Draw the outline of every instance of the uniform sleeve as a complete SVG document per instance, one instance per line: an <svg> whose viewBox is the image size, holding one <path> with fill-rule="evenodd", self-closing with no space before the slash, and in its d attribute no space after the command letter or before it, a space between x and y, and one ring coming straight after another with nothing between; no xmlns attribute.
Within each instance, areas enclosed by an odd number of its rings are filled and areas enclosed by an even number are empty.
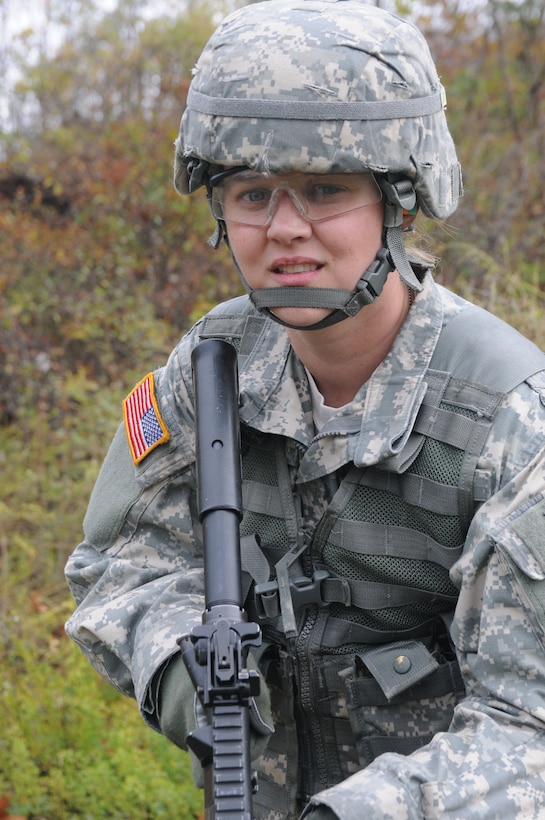
<svg viewBox="0 0 545 820"><path fill-rule="evenodd" d="M124 428L120 427L113 441L92 494L84 523L85 538L69 558L66 567L66 576L78 607L66 624L67 633L79 646L95 669L119 691L136 698L143 718L157 730L156 699L152 684L157 672L178 649L177 640L202 619L203 599L202 539L197 515L191 422L191 403L179 367L179 352L175 352L166 370L157 372L157 400L170 432L170 440L156 449L136 468L133 462Z"/></svg>
<svg viewBox="0 0 545 820"><path fill-rule="evenodd" d="M534 440L540 451L510 479L482 506L472 522L463 556L453 569L453 577L461 589L451 632L466 686L466 696L456 708L449 731L437 734L429 744L409 756L386 754L377 758L371 765L339 784L315 796L302 817L313 818L313 806L328 806L340 820L359 820L366 815L376 820L461 820L477 820L513 817L537 818L545 816L545 453L541 427Z"/></svg>

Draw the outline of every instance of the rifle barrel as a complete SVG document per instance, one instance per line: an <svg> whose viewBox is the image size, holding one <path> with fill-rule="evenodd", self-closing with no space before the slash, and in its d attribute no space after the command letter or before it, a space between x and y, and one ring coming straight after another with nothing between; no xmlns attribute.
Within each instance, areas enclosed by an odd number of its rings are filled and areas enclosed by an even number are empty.
<svg viewBox="0 0 545 820"><path fill-rule="evenodd" d="M240 431L238 415L238 372L236 351L232 345L220 339L205 339L194 348L192 357L196 415L196 437L197 483L199 515L203 528L205 571L205 600L207 609L223 604L242 607L239 524L242 516L241 472L240 459ZM221 545L221 557L215 554Z"/></svg>

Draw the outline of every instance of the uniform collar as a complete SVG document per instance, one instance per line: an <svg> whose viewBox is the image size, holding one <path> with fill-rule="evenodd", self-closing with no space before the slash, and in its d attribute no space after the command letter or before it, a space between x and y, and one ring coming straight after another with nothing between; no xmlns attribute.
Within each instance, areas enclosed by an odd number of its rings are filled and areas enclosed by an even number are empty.
<svg viewBox="0 0 545 820"><path fill-rule="evenodd" d="M313 438L312 408L307 379L303 365L294 354L284 328L270 320L265 322L259 337L250 354L240 369L239 378L241 404L240 409L240 418L242 422L264 433L279 434L293 439L306 447Z"/></svg>
<svg viewBox="0 0 545 820"><path fill-rule="evenodd" d="M356 465L361 467L390 460L397 460L408 442L414 423L427 389L425 378L442 327L444 311L439 292L429 275L425 281L424 289L416 300L387 357L376 370L367 384L361 415L361 424L353 458Z"/></svg>
<svg viewBox="0 0 545 820"><path fill-rule="evenodd" d="M273 323L266 323L259 339L241 370L241 420L259 431L286 436L298 442L305 451L300 466L300 481L309 481L331 472L352 460L360 468L380 463L382 468L399 471L412 451L411 432L426 391L425 377L443 322L443 305L439 289L429 274L425 277L423 289L416 300L389 353L351 403L340 410L315 437L310 392L304 368L292 350L284 330Z"/></svg>

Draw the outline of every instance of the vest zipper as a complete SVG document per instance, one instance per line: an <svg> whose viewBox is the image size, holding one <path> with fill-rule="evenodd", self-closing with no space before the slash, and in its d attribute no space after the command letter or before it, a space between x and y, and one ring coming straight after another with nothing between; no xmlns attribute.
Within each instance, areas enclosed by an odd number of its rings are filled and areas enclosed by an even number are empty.
<svg viewBox="0 0 545 820"><path fill-rule="evenodd" d="M312 634L318 619L318 609L314 607L307 610L304 622L298 634L291 639L294 653L297 660L296 680L298 684L300 709L295 708L295 715L299 752L301 758L299 767L299 790L305 803L310 799L317 789L313 788L317 778L312 773L316 768L319 783L325 786L327 782L328 770L319 717L313 716L315 701L313 694L313 685L311 673L312 663L312 654L310 650ZM314 563L310 552L312 539L305 524L301 498L292 486L292 475L284 449L278 449L277 454L277 467L280 488L284 486L291 488L284 498L285 521L289 540L299 547L306 545L307 549L300 556L301 564L304 572L311 578ZM283 484L282 478L288 482Z"/></svg>
<svg viewBox="0 0 545 820"><path fill-rule="evenodd" d="M309 782L316 779L309 774L316 768L318 782L323 788L327 784L328 770L326 755L323 742L320 719L313 714L315 699L313 695L313 685L310 671L312 654L309 650L312 634L318 618L316 607L308 613L305 623L296 639L296 653L299 663L298 683L299 687L299 699L301 707L301 718L298 732L299 744L302 759L300 769L302 776L301 790L305 801L309 800L315 792L316 788L309 789Z"/></svg>

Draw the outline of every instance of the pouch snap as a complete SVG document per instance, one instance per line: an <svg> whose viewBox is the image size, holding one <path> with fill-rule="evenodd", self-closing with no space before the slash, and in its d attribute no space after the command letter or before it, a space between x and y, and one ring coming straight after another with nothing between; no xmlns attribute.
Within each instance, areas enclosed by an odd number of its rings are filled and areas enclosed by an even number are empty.
<svg viewBox="0 0 545 820"><path fill-rule="evenodd" d="M412 665L410 659L405 655L398 655L394 660L393 666L395 671L399 674L403 675L410 671Z"/></svg>

